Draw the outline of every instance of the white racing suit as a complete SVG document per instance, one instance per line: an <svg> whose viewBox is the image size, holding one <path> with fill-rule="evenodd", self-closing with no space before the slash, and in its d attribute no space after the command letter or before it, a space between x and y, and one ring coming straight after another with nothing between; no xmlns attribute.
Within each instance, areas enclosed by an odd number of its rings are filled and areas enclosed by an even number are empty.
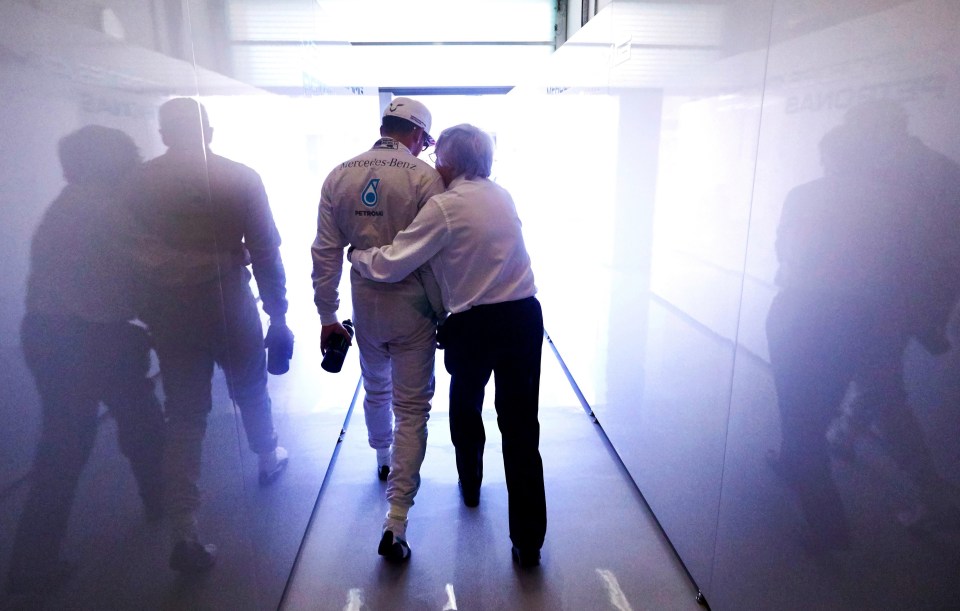
<svg viewBox="0 0 960 611"><path fill-rule="evenodd" d="M386 493L390 506L411 507L420 484L419 471L426 451L427 421L434 389L435 318L440 309L439 288L426 265L398 283L386 284L366 280L351 271L353 317L365 392L364 411L370 446L376 449L393 448ZM443 191L443 182L435 170L412 155L404 145L390 138L382 138L368 151L335 167L323 183L319 208L317 236L312 248L315 301L323 325L337 323L338 287L342 271L344 247L363 249L390 244L397 233L407 227L430 197ZM403 537L405 524L388 521L384 527Z"/></svg>

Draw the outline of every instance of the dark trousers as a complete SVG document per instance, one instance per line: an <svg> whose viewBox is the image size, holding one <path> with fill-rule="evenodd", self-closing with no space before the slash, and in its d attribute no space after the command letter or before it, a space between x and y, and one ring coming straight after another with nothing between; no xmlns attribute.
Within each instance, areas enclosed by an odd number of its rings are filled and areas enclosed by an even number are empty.
<svg viewBox="0 0 960 611"><path fill-rule="evenodd" d="M120 450L129 460L143 501L151 509L159 509L161 493L161 460L163 449L163 416L153 383L146 375L149 369L149 336L143 328L124 322L97 324L76 319L28 315L22 323L21 338L27 364L33 374L42 404L42 427L33 465L31 485L18 527L11 560L11 578L43 571L57 561L62 541L65 535L79 478L94 445L97 432L99 403L104 403L116 421Z"/></svg>
<svg viewBox="0 0 960 611"><path fill-rule="evenodd" d="M767 319L767 333L771 364L777 393L781 428L780 466L797 496L803 513L815 536L830 544L845 545L849 538L848 524L839 491L833 479L826 434L829 424L838 413L840 405L853 374L856 350L850 340L854 331L848 324L851 312L845 304L781 293L774 300Z"/></svg>
<svg viewBox="0 0 960 611"><path fill-rule="evenodd" d="M538 402L543 330L542 312L538 299L532 297L521 300L473 307L468 311L450 316L443 326L442 338L445 349L444 363L451 376L450 397L450 426L460 480L465 489L478 489L482 479L485 433L481 415L485 387L493 372L496 388L495 405L502 438L504 464L509 501L510 536L514 545L523 549L541 549L546 531L546 511L542 462L539 450Z"/></svg>
<svg viewBox="0 0 960 611"><path fill-rule="evenodd" d="M767 334L781 420L780 464L798 496L807 521L825 540L842 541L848 537L847 521L840 495L832 476L826 430L837 415L849 384L855 381L861 390L861 417L877 423L883 432L886 449L897 463L915 479L923 494L933 495L939 480L920 427L908 404L903 379L903 353L909 337L902 319L902 310L878 300L855 299L827 294L783 291L773 300L767 322Z"/></svg>
<svg viewBox="0 0 960 611"><path fill-rule="evenodd" d="M200 480L202 448L208 415L212 407L212 378L215 365L220 365L224 371L230 395L240 412L249 446L257 454L271 451L278 447L268 389L263 333L256 303L249 286L249 273L244 270L232 270L220 279L190 287L148 287L142 292L141 316L151 329L159 359L165 399L167 445L164 460L164 475L167 513L175 539L197 538L196 514L201 504Z"/></svg>

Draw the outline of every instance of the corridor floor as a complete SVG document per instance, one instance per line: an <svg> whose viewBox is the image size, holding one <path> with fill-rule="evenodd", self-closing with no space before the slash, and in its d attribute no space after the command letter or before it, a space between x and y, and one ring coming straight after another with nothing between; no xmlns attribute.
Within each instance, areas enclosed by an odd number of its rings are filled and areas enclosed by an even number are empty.
<svg viewBox="0 0 960 611"><path fill-rule="evenodd" d="M411 510L407 535L412 549L410 562L399 566L386 563L376 553L385 505L385 484L376 480L374 451L367 445L360 395L325 483L280 607L284 609L391 610L550 609L695 610L697 592L629 477L580 403L547 342L544 347L540 418L548 513L548 530L540 567L524 571L512 564L507 524L507 498L491 381L484 410L487 439L480 507L467 509L459 498L453 448L449 439L447 392L449 382L438 354L437 395L429 424L428 450L422 470L422 486Z"/></svg>

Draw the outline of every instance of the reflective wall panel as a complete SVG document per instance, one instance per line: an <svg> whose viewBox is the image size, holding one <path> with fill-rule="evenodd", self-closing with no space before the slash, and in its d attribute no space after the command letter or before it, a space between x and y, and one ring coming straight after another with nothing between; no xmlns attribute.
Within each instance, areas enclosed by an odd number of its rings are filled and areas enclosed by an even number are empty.
<svg viewBox="0 0 960 611"><path fill-rule="evenodd" d="M957 217L960 189L957 106L960 8L948 1L858 3L843 10L834 3L778 2L773 19L749 238L715 564L709 600L719 608L920 609L949 608L960 563L957 499L956 338L952 310L957 300Z"/></svg>
<svg viewBox="0 0 960 611"><path fill-rule="evenodd" d="M278 604L355 390L360 369L354 357L337 376L319 372L319 323L312 305L308 259L322 178L336 162L368 146L376 137L380 103L375 91L315 86L323 73L316 67L295 99L275 95L232 77L232 59L220 3L123 1L97 3L0 1L0 244L4 269L0 302L0 563L3 579L0 608L273 608ZM217 163L201 154L178 175L147 182L136 163L163 155L168 147L159 134L158 106L183 95L203 102L213 129L211 152L253 168L262 180L282 242L280 250L286 270L287 322L297 338L289 373L267 378L274 429L290 456L289 469L268 487L261 484L250 432L257 424L242 416L234 398L250 403L251 385L236 379L229 386L222 367L243 358L233 331L214 364L200 365L193 383L175 372L185 367L170 346L185 350L207 334L215 337L245 314L252 354L263 353L260 334L271 322L261 305L270 300L270 288L246 282L242 265L228 266L219 212ZM158 516L159 471L173 435L201 435L199 540L218 545L217 564L205 579L182 579L170 566L174 528L169 506ZM164 427L172 396L198 406L203 425L189 430ZM160 318L142 283L155 285L151 295L181 302ZM154 234L137 227L140 212L165 231ZM200 141L200 125L186 135Z"/></svg>
<svg viewBox="0 0 960 611"><path fill-rule="evenodd" d="M960 567L958 540L956 323L959 185L956 116L959 8L945 1L865 1L733 0L722 2L611 2L512 94L518 119L500 138L501 154L510 167L499 171L520 202L539 198L538 226L529 230L534 260L552 262L538 277L548 332L582 392L712 609L951 608L950 588Z"/></svg>
<svg viewBox="0 0 960 611"><path fill-rule="evenodd" d="M769 20L770 3L754 3L747 12L741 3L620 3L610 4L556 53L554 61L530 86L511 92L518 104L548 118L543 133L560 124L578 131L571 148L568 131L553 132L556 143L527 124L517 127L530 138L517 145L518 155L538 158L539 166L521 165L530 187L527 198L550 203L536 220L548 226L533 248L536 259L560 263L538 273L547 330L583 393L698 585L709 584L720 496L726 426L761 105L766 52L764 36L754 36L751 27L763 32ZM761 22L744 24L737 18L745 11Z"/></svg>

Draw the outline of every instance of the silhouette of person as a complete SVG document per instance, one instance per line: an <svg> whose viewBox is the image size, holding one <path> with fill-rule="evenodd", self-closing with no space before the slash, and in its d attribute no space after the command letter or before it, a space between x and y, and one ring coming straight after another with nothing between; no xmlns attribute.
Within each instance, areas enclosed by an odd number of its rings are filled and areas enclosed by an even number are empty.
<svg viewBox="0 0 960 611"><path fill-rule="evenodd" d="M150 366L150 338L143 327L130 322L135 318L131 272L120 252L112 246L118 242L117 229L122 209L122 186L141 161L136 145L123 131L90 124L60 139L58 153L67 184L46 211L32 241L25 314L20 331L23 351L41 399L43 420L33 465L31 485L18 526L9 569L8 589L11 593L48 591L63 585L75 567L59 557L80 475L94 446L98 424L98 406L102 402L116 421L120 451L129 459L148 520L158 520L161 514L161 471L163 416L152 380L146 377Z"/></svg>
<svg viewBox="0 0 960 611"><path fill-rule="evenodd" d="M513 558L522 567L538 566L547 523L542 461L539 451L539 392L543 321L532 270L515 205L509 193L490 179L493 157L493 142L489 135L470 124L462 124L444 130L436 142L436 167L448 190L430 199L410 226L396 236L391 244L347 254L359 275L382 282L395 282L429 261L441 288L442 302L450 314L437 333L445 349L444 364L451 376L450 397L450 428L464 505L474 507L480 503L485 435L481 414L485 390L491 374L495 376L497 421L502 435L503 457L509 501L509 526Z"/></svg>
<svg viewBox="0 0 960 611"><path fill-rule="evenodd" d="M383 524L378 554L399 563L408 559L411 551L406 540L407 517L420 485L419 473L426 451L428 417L434 390L434 361L436 346L435 311L440 311L439 290L429 269L413 272L394 285L383 285L351 273L353 313L365 393L364 412L370 446L376 450L379 478L387 481L386 497L390 505ZM325 351L334 333L350 338L336 316L339 305L338 287L342 271L344 247L349 246L362 249L388 244L400 230L407 226L430 197L444 190L439 173L416 157L434 141L429 134L432 119L425 105L415 100L398 96L383 111L380 136L371 149L335 167L324 181L319 207L317 236L312 248L315 301L322 325L321 348Z"/></svg>
<svg viewBox="0 0 960 611"><path fill-rule="evenodd" d="M947 316L956 298L956 281L948 278L955 263L948 263L951 236L942 227L948 208L935 195L925 174L945 159L906 135L906 116L877 111L890 106L880 101L858 108L820 141L824 177L792 189L784 203L776 244L780 266L777 281L781 288L771 306L767 322L767 333L781 419L781 449L773 464L798 495L803 512L812 529L808 543L817 551L846 548L849 544L849 530L843 504L831 474L827 432L852 381L861 391L860 403L881 429L891 457L916 480L920 493L921 513L939 497L943 482L934 467L921 430L907 402L902 370L903 350L912 336L934 351L943 351ZM884 120L863 121L870 113Z"/></svg>
<svg viewBox="0 0 960 611"><path fill-rule="evenodd" d="M907 205L913 216L911 238L896 245L907 251L900 253L892 286L885 302L891 320L884 340L875 342L870 353L872 361L859 368L855 377L856 397L831 429L828 439L833 446L852 455L852 443L858 433L874 425L891 458L914 479L919 495L916 504L897 516L905 526L928 526L953 510L942 498L947 485L937 472L921 431L909 407L903 380L903 352L912 337L934 356L950 350L946 329L951 312L960 294L960 165L930 148L908 132L908 117L898 104L882 99L855 106L846 114L845 124L869 155L862 156L859 170L866 180L874 179L896 184L909 193L912 200Z"/></svg>
<svg viewBox="0 0 960 611"><path fill-rule="evenodd" d="M172 569L187 573L205 571L215 564L216 545L201 543L195 516L200 504L199 479L207 416L212 407L211 380L215 363L224 370L230 395L239 409L249 446L258 456L260 485L271 483L287 466L288 452L277 444L268 390L264 345L292 357L293 337L284 320L287 309L284 269L279 251L280 239L261 179L254 170L213 153L209 147L213 135L205 108L192 98L175 98L159 106L160 137L169 150L143 165L130 198L133 223L131 252L142 275L140 313L154 337L165 394L167 444L164 459L165 509L171 523L174 544L169 563ZM265 341L247 266L251 265L270 326Z"/></svg>

